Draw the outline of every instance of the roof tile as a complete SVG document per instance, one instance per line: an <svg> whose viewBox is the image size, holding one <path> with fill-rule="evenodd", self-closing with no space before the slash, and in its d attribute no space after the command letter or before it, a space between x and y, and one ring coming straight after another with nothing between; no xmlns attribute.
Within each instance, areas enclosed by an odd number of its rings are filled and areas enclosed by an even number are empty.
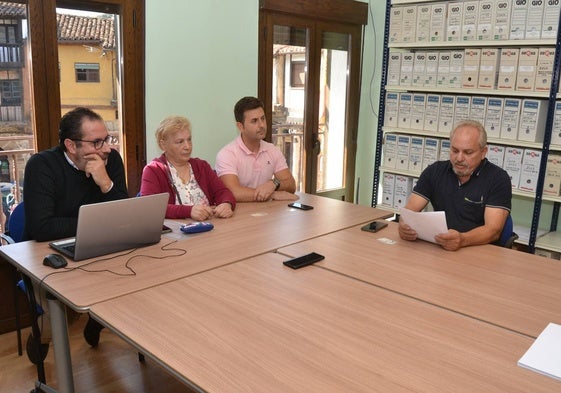
<svg viewBox="0 0 561 393"><path fill-rule="evenodd" d="M58 31L57 33L58 41L62 43L69 43L73 42L82 43L91 43L93 42L100 43L104 49L113 49L115 46L115 39L113 18L101 17L91 17L63 14L57 14L57 19Z"/></svg>
<svg viewBox="0 0 561 393"><path fill-rule="evenodd" d="M115 49L115 35L113 18L109 17L93 17L63 14L57 13L57 24L58 28L57 35L58 41L62 43L76 43L81 44L90 43L99 43L103 49ZM9 17L26 18L26 5L9 2L0 2L0 17Z"/></svg>

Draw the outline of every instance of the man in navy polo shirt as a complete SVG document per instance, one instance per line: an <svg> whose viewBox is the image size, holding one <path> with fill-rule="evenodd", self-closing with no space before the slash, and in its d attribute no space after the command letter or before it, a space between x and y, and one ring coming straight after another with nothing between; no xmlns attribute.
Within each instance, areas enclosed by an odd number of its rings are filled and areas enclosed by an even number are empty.
<svg viewBox="0 0 561 393"><path fill-rule="evenodd" d="M427 167L421 174L405 207L413 211L422 211L430 201L435 211L444 211L449 231L435 236L435 242L447 250L455 250L467 246L491 243L498 240L511 208L512 191L510 178L506 171L488 161L485 157L488 149L486 132L482 124L473 120L459 122L450 135L450 160L436 162ZM418 234L405 223L400 222L399 233L402 239L414 241Z"/></svg>

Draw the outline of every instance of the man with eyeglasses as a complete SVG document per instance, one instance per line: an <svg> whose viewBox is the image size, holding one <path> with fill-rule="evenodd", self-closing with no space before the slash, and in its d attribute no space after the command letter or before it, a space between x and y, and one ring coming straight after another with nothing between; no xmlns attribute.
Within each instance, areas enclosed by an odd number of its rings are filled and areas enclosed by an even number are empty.
<svg viewBox="0 0 561 393"><path fill-rule="evenodd" d="M47 241L76 236L78 211L82 205L127 198L124 166L119 152L111 148L117 139L109 135L104 122L100 115L87 108L79 107L62 116L59 131L59 145L31 156L26 166L25 171L23 196L25 212L25 238L40 241ZM90 345L97 346L101 325L90 319L84 331L87 340ZM49 339L48 335L43 335L42 341ZM43 323L44 327L49 328L49 323Z"/></svg>

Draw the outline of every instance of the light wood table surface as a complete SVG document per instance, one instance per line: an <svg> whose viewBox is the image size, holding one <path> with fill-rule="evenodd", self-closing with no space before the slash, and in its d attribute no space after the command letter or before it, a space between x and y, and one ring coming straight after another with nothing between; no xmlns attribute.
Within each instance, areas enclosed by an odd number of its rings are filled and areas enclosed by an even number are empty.
<svg viewBox="0 0 561 393"><path fill-rule="evenodd" d="M517 361L532 343L531 338L314 266L293 270L281 264L287 258L279 254L265 254L244 261L94 305L91 314L185 382L207 392L322 392L366 392L427 392L487 392L552 392L561 390L560 382L517 366Z"/></svg>
<svg viewBox="0 0 561 393"><path fill-rule="evenodd" d="M313 251L325 256L325 260L316 264L321 267L448 309L536 338L550 321L561 325L561 264L557 261L514 250L489 245L468 247L455 251L445 251L438 245L420 240L413 242L401 240L397 232L397 224L392 222L389 226L376 233L365 232L355 227L279 249L278 252L292 256L297 256ZM395 243L388 245L385 239Z"/></svg>
<svg viewBox="0 0 561 393"><path fill-rule="evenodd" d="M40 282L58 300L49 302L53 335L53 345L56 357L57 377L60 382L59 392L64 393L73 393L72 368L67 334L65 310L60 301L78 311L85 312L93 304L211 269L256 255L268 252L280 247L393 214L387 211L301 193L300 202L314 206L314 210L304 211L288 208L286 201L272 201L260 203L241 203L237 205L234 217L227 219L212 219L215 229L210 232L188 235L179 232L179 226L188 220L176 221L165 220L167 224L173 228L174 232L165 236L158 244L138 249L131 253L118 253L78 262L69 261L67 268L54 270L41 264L45 255L53 252L46 243L31 241L0 247L0 256L7 260L36 282Z"/></svg>
<svg viewBox="0 0 561 393"><path fill-rule="evenodd" d="M41 264L45 255L53 252L46 243L24 242L1 247L0 254L36 281L44 279L43 285L55 296L74 309L84 311L92 304L156 285L184 277L260 254L272 251L284 246L383 217L392 216L390 212L384 210L301 193L300 201L314 206L314 210L306 211L289 208L286 201L273 201L261 203L239 203L232 218L210 220L216 227L210 232L188 235L181 233L178 227L187 220L165 221L175 232L164 236L159 244L138 249L131 254L119 253L78 262L69 261L66 269L54 270Z"/></svg>

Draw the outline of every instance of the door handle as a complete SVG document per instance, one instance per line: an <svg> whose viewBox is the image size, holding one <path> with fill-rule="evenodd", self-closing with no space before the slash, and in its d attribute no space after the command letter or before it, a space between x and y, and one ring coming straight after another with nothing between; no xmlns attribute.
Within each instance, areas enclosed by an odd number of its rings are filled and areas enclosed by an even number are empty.
<svg viewBox="0 0 561 393"><path fill-rule="evenodd" d="M321 143L317 137L317 135L314 135L313 150L317 156L318 155L319 155L321 151Z"/></svg>

